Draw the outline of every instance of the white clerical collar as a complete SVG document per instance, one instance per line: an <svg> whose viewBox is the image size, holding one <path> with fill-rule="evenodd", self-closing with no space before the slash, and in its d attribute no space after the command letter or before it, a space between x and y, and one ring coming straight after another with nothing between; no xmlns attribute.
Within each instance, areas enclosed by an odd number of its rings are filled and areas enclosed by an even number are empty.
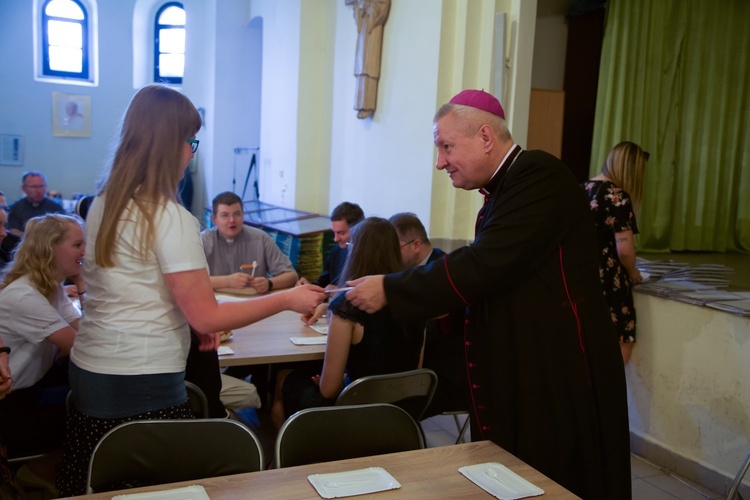
<svg viewBox="0 0 750 500"><path fill-rule="evenodd" d="M491 177L490 181L494 178L511 155L515 153L516 148L517 144L513 143L511 147L506 154Z"/></svg>

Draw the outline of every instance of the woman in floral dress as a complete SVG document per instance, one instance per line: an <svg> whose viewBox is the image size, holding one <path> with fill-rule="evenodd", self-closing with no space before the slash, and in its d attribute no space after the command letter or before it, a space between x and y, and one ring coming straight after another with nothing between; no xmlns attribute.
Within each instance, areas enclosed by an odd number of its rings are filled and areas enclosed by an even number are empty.
<svg viewBox="0 0 750 500"><path fill-rule="evenodd" d="M632 286L642 282L641 274L635 266L635 253L634 234L638 233L635 214L639 209L644 171L649 154L633 142L621 142L610 151L604 163L600 174L583 184L586 193L590 200L590 206L595 219L600 250L600 277L603 289L620 342L624 363L628 363L636 337L636 317L633 303Z"/></svg>

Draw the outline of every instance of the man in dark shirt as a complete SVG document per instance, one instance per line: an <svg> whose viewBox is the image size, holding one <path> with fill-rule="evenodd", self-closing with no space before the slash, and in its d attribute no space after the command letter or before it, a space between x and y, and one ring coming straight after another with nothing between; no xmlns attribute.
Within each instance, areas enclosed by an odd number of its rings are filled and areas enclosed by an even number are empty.
<svg viewBox="0 0 750 500"><path fill-rule="evenodd" d="M324 264L324 271L313 284L323 287L336 287L345 263L348 252L348 244L350 240L350 229L364 219L364 212L356 203L344 202L335 207L330 216L332 229L337 246L332 248ZM309 321L312 324L325 314L328 305L324 303L318 306ZM295 285L309 284L309 280L302 276Z"/></svg>
<svg viewBox="0 0 750 500"><path fill-rule="evenodd" d="M26 223L32 218L50 213L65 213L64 208L46 197L47 189L45 175L37 171L28 171L22 175L22 190L26 196L11 204L8 216L8 237L2 242L2 248L8 252L12 251L23 236Z"/></svg>
<svg viewBox="0 0 750 500"><path fill-rule="evenodd" d="M450 313L429 320L426 325L423 360L422 366L433 370L438 375L438 385L431 402L422 418L427 418L447 411L469 411L467 386L468 382L463 351L464 335L464 308L460 307ZM446 256L445 252L439 248L433 247L423 224L414 213L402 212L391 216L389 220L396 230L400 241L402 260L405 268L423 266Z"/></svg>

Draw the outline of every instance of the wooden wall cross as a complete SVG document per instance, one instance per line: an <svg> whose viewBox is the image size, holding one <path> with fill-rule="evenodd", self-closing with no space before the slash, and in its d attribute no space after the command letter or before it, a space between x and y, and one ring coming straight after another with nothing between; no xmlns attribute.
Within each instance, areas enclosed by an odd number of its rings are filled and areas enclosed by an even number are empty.
<svg viewBox="0 0 750 500"><path fill-rule="evenodd" d="M345 4L353 6L353 12L358 34L355 57L354 74L356 81L354 110L357 110L357 117L363 119L372 116L376 108L378 82L380 75L381 57L384 25L388 17L391 0L345 0Z"/></svg>

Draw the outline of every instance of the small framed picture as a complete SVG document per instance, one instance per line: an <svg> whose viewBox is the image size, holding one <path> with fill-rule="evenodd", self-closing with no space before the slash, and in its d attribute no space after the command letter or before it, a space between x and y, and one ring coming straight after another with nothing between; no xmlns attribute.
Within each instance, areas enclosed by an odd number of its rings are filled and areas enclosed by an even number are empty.
<svg viewBox="0 0 750 500"><path fill-rule="evenodd" d="M76 95L57 92L53 92L52 96L53 132L53 136L74 137L90 137L91 133L91 97L87 95Z"/></svg>

